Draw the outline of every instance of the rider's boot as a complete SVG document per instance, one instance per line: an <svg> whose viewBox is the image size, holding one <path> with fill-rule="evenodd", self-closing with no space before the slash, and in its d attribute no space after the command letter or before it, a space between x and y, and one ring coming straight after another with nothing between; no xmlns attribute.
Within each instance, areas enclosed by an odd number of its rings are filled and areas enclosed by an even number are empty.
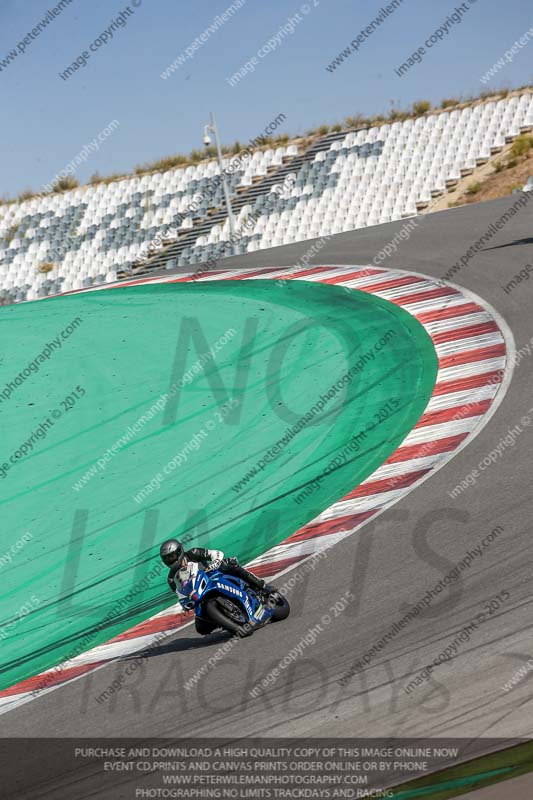
<svg viewBox="0 0 533 800"><path fill-rule="evenodd" d="M257 591L263 590L265 586L265 582L241 566L239 565L231 565L228 571L232 574L246 582L251 588Z"/></svg>

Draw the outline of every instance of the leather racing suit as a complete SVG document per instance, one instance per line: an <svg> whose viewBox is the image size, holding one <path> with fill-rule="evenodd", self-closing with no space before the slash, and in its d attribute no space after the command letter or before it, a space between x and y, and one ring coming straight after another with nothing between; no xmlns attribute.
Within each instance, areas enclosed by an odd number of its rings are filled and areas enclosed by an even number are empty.
<svg viewBox="0 0 533 800"><path fill-rule="evenodd" d="M181 604L186 610L190 610L194 605L187 594L182 591L182 586L190 580L195 578L200 563L203 567L217 568L221 571L239 578L247 583L253 590L262 590L265 586L265 582L238 564L237 559L232 558L226 559L222 551L205 548L197 547L185 552L185 561L181 564L174 564L170 569L167 580L170 588L177 596ZM195 616L195 625L197 632L203 635L211 633L218 625Z"/></svg>

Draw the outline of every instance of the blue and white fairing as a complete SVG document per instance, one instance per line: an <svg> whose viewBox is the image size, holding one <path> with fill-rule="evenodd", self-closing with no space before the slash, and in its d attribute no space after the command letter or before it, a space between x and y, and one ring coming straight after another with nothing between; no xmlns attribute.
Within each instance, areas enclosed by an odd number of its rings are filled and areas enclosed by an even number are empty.
<svg viewBox="0 0 533 800"><path fill-rule="evenodd" d="M241 579L219 570L212 570L206 571L199 567L196 573L181 587L180 594L188 596L189 602L194 608L196 616L204 620L209 618L203 612L202 608L204 601L215 596L225 597L237 602L245 617L243 622L258 626L266 624L273 616L274 608L264 604L253 590Z"/></svg>

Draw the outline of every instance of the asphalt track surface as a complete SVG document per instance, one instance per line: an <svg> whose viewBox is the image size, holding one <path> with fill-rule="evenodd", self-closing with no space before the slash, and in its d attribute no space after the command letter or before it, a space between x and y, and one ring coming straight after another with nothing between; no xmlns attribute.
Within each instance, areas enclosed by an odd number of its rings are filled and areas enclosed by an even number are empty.
<svg viewBox="0 0 533 800"><path fill-rule="evenodd" d="M302 586L290 594L292 613L287 622L266 628L240 643L190 691L183 687L226 638L221 633L203 640L188 626L151 653L111 700L99 704L96 699L125 668L124 662L110 665L2 716L2 736L79 737L310 736L533 737L532 671L509 693L501 687L533 654L531 627L533 554L532 428L523 432L512 447L505 448L497 463L480 473L478 481L453 500L448 494L508 433L533 405L533 356L525 355L517 367L504 400L483 431L442 469L358 533L335 546ZM533 202L519 211L452 280L488 301L510 326L518 351L533 337L533 278L506 295L502 289L531 259L533 240ZM418 226L380 266L404 269L440 278L512 204L511 197L500 200L418 218ZM504 531L423 616L419 617L374 658L366 670L341 686L339 681L406 608L415 603L498 524ZM395 223L331 236L309 264L368 264L405 224ZM438 667L430 680L407 695L404 688L496 594L507 591L511 598L463 644L454 660ZM347 611L334 619L268 689L252 699L249 691L286 656L331 605L348 589L357 597ZM310 241L227 259L222 267L295 265L314 243ZM473 751L484 753L483 741L477 741Z"/></svg>

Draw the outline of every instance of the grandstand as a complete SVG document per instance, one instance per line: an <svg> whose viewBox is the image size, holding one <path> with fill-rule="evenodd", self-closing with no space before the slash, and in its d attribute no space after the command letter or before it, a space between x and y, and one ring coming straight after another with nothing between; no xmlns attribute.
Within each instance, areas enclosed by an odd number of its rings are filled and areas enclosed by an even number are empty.
<svg viewBox="0 0 533 800"><path fill-rule="evenodd" d="M216 161L55 193L0 206L0 303L18 302L113 281L119 278L163 268L187 267L232 254L240 254L417 215L460 180L533 125L533 93L526 91L501 99L476 102L468 106L357 130L343 131L316 138L311 144L291 143L284 147L259 149L245 157L225 157L224 162L238 231L232 240L224 205L222 185Z"/></svg>

